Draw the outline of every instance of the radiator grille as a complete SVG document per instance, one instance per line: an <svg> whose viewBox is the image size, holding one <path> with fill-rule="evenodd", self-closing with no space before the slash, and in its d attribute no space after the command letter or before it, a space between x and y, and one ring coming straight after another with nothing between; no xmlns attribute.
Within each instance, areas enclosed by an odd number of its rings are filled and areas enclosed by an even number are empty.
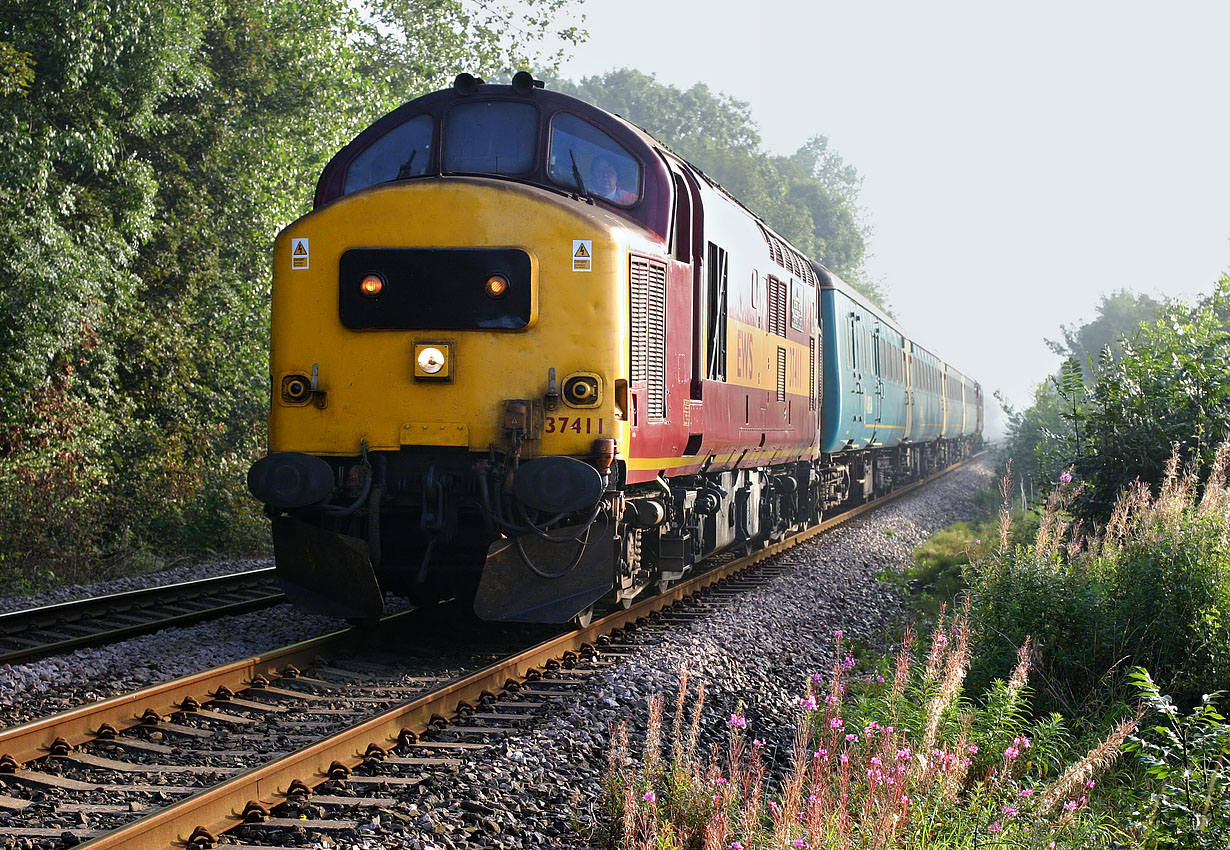
<svg viewBox="0 0 1230 850"><path fill-rule="evenodd" d="M809 410L813 411L817 409L816 384L816 373L817 369L816 354L816 339L814 335L809 339Z"/></svg>
<svg viewBox="0 0 1230 850"><path fill-rule="evenodd" d="M631 342L631 374L633 382L644 382L646 386L646 413L650 421L663 421L666 417L666 269L665 264L634 257L630 261Z"/></svg>
<svg viewBox="0 0 1230 850"><path fill-rule="evenodd" d="M768 279L768 302L767 306L768 332L785 338L786 335L787 307L787 283L771 276Z"/></svg>
<svg viewBox="0 0 1230 850"><path fill-rule="evenodd" d="M782 402L786 401L786 377L787 355L786 349L782 347L777 347L777 401Z"/></svg>

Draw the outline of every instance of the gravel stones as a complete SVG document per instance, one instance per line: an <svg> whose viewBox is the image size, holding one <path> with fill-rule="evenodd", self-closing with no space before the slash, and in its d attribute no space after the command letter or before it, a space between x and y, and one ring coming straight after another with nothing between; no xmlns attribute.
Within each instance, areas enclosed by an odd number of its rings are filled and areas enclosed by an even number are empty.
<svg viewBox="0 0 1230 850"><path fill-rule="evenodd" d="M247 657L348 627L344 621L302 612L287 603L260 611L226 617L191 626L171 629L100 647L84 649L20 665L0 665L0 725L9 726Z"/></svg>

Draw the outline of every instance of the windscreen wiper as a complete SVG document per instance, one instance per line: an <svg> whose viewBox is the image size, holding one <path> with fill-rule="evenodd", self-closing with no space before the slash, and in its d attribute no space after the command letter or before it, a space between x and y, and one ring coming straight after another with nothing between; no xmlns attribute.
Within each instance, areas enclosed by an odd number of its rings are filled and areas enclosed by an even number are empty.
<svg viewBox="0 0 1230 850"><path fill-rule="evenodd" d="M414 160L417 153L417 147L411 153L407 161L400 166L396 179L404 179L412 175L411 171Z"/></svg>
<svg viewBox="0 0 1230 850"><path fill-rule="evenodd" d="M582 198L588 199L589 195L583 180L572 148L569 151L574 179L578 189Z"/></svg>

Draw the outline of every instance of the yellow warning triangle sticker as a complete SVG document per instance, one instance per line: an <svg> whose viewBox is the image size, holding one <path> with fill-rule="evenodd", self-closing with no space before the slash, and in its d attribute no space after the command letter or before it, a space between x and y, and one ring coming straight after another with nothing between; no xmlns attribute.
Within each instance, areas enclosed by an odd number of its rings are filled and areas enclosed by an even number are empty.
<svg viewBox="0 0 1230 850"><path fill-rule="evenodd" d="M576 257L589 257L590 255L586 248L585 244L582 242L578 247L574 255Z"/></svg>
<svg viewBox="0 0 1230 850"><path fill-rule="evenodd" d="M302 241L296 244L293 254L297 256L303 255L307 255L307 250L305 245Z"/></svg>

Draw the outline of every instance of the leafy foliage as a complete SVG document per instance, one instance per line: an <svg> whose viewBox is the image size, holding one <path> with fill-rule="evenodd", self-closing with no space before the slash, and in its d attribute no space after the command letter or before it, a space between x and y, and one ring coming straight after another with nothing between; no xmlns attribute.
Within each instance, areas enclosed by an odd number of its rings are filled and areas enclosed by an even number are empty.
<svg viewBox="0 0 1230 850"><path fill-rule="evenodd" d="M1141 485L1126 490L1103 530L1091 535L1083 522L1073 522L1070 512L1083 488L1077 483L1060 483L1030 545L1000 546L993 554L967 567L977 665L970 676L976 683L1006 674L1017 649L1030 635L1038 644L1042 710L1059 710L1068 715L1099 715L1124 698L1127 664L1147 666L1169 692L1190 703L1205 689L1230 686L1230 623L1223 613L1230 609L1230 497L1223 477L1230 450L1224 447L1202 492L1197 495L1194 476L1182 474L1174 457L1156 497Z"/></svg>
<svg viewBox="0 0 1230 850"><path fill-rule="evenodd" d="M1171 698L1162 694L1146 669L1137 668L1129 675L1150 715L1158 715L1159 723L1145 727L1125 745L1125 750L1134 751L1156 783L1151 795L1152 808L1144 824L1155 839L1147 846L1207 850L1230 847L1230 808L1225 804L1230 790L1230 727L1214 705L1225 693L1204 694L1187 715L1181 714Z"/></svg>
<svg viewBox="0 0 1230 850"><path fill-rule="evenodd" d="M460 0L367 0L360 9L345 0L209 0L191 5L174 0L50 0L35 9L0 8L0 559L14 576L69 572L143 549L203 553L248 550L264 537L257 507L243 492L244 469L261 448L267 399L268 251L277 230L308 209L318 170L337 148L375 117L465 69L489 74L533 60L532 44L572 0L531 0L511 9L485 2L477 13ZM580 37L575 27L565 26L564 38Z"/></svg>
<svg viewBox="0 0 1230 850"><path fill-rule="evenodd" d="M1224 276L1208 297L1193 307L1176 301L1163 306L1155 319L1143 323L1119 341L1120 355L1104 345L1094 362L1070 356L1058 374L1037 390L1032 407L1020 413L1009 409L1007 452L1018 475L1041 486L1053 483L1068 466L1087 486L1081 497L1081 508L1091 519L1106 521L1122 488L1138 480L1157 488L1174 445L1201 475L1208 473L1218 444L1230 433L1230 278ZM1099 335L1085 326L1079 334L1068 333L1070 345L1084 345ZM1140 315L1129 310L1121 315Z"/></svg>
<svg viewBox="0 0 1230 850"><path fill-rule="evenodd" d="M749 105L723 94L715 94L702 82L684 90L658 82L654 76L626 68L574 82L554 80L552 87L594 103L628 119L667 144L722 185L807 255L819 260L883 307L885 294L878 283L868 278L863 266L869 229L863 222L857 200L862 177L829 146L826 137L816 135L791 156L774 156L764 151Z"/></svg>

